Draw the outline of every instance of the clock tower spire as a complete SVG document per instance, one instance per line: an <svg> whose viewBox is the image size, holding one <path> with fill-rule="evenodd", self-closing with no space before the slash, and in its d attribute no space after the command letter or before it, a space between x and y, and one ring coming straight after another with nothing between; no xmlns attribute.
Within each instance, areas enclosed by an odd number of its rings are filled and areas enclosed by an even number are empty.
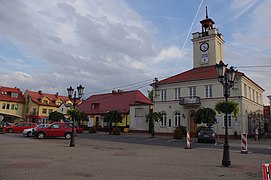
<svg viewBox="0 0 271 180"><path fill-rule="evenodd" d="M214 26L215 22L210 18L208 16L208 10L206 5L206 12L205 10L206 15L204 19L200 21L201 25L201 32L196 32L192 34L193 36L192 43L193 41L193 67L196 68L204 66L209 66L214 65L219 62L219 61L224 59L224 50L223 46L224 44L224 40L222 34L218 32L218 31Z"/></svg>

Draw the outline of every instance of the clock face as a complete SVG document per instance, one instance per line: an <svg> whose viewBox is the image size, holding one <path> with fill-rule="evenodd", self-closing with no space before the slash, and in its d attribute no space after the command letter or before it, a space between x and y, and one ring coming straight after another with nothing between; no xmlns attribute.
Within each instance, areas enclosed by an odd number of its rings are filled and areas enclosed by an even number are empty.
<svg viewBox="0 0 271 180"><path fill-rule="evenodd" d="M209 47L209 44L207 43L202 43L200 46L200 50L203 52L207 51Z"/></svg>

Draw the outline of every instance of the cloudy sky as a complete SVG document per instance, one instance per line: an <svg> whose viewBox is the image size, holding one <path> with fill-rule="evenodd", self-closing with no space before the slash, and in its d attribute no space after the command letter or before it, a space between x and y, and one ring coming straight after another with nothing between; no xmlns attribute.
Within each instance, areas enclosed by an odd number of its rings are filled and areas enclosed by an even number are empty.
<svg viewBox="0 0 271 180"><path fill-rule="evenodd" d="M0 86L20 87L23 91L27 89L37 91L41 89L43 92L52 93L58 92L66 96L66 88L70 86L75 87L80 84L86 87L84 99L94 93L104 93L116 88L127 90L138 89L145 93L150 89L149 85L154 77L162 79L192 68L192 33L201 31L199 21L205 17L205 6L208 6L209 16L216 22L215 26L224 36L225 42L225 62L243 72L265 89L264 101L267 105L267 95L271 94L270 72L271 64L271 25L270 21L271 13L271 0L193 0L167 0L93 0L89 1L83 0L28 0L24 1L18 0L0 0Z"/></svg>

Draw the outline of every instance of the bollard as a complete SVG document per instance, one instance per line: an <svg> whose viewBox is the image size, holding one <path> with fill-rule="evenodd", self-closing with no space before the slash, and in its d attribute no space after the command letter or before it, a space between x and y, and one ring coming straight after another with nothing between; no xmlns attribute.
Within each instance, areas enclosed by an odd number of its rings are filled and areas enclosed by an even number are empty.
<svg viewBox="0 0 271 180"><path fill-rule="evenodd" d="M247 134L246 133L242 133L241 136L241 153L243 154L247 154L248 153L247 146Z"/></svg>
<svg viewBox="0 0 271 180"><path fill-rule="evenodd" d="M191 149L190 138L190 133L191 132L187 131L187 144L185 148L186 149Z"/></svg>
<svg viewBox="0 0 271 180"><path fill-rule="evenodd" d="M268 164L262 164L263 178L265 180L271 180L271 164L270 163Z"/></svg>

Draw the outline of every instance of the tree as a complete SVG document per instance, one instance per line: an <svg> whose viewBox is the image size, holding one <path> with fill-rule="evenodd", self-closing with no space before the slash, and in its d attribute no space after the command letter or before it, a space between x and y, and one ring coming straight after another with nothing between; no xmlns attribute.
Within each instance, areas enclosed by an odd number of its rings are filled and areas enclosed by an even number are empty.
<svg viewBox="0 0 271 180"><path fill-rule="evenodd" d="M49 114L49 120L52 121L60 122L61 120L65 120L65 117L62 113L55 111Z"/></svg>
<svg viewBox="0 0 271 180"><path fill-rule="evenodd" d="M109 111L105 116L104 121L109 123L110 129L109 133L111 134L112 130L112 123L114 123L115 128L117 125L117 124L122 122L122 117L118 111L111 110L113 111Z"/></svg>
<svg viewBox="0 0 271 180"><path fill-rule="evenodd" d="M148 97L152 103L153 101L154 103L153 96L153 89L149 91L148 92Z"/></svg>
<svg viewBox="0 0 271 180"><path fill-rule="evenodd" d="M81 112L77 109L73 110L75 109L68 109L67 112L68 116L69 114L71 118L72 116L72 118L75 117L75 121L77 121L77 124L80 125L81 125L81 122L84 121L88 121L88 117L86 113L85 112Z"/></svg>
<svg viewBox="0 0 271 180"><path fill-rule="evenodd" d="M82 124L81 123L81 122L86 121L88 121L88 115L83 111L84 112L80 112L78 120L78 125Z"/></svg>
<svg viewBox="0 0 271 180"><path fill-rule="evenodd" d="M146 116L146 122L149 122L150 124L152 136L153 138L155 134L154 127L154 122L160 122L162 120L162 116L161 113L153 112L149 112Z"/></svg>
<svg viewBox="0 0 271 180"><path fill-rule="evenodd" d="M202 123L206 124L209 128L216 122L216 112L211 108L201 108L197 110L195 114L195 118L194 119L196 124L200 124Z"/></svg>

